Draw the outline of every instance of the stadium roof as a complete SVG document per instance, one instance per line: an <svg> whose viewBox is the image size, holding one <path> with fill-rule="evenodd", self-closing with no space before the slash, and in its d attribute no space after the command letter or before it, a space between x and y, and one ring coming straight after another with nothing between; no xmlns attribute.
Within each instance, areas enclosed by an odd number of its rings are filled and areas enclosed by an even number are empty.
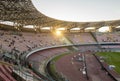
<svg viewBox="0 0 120 81"><path fill-rule="evenodd" d="M67 27L65 28L70 29L76 27L80 27L81 29L84 28L82 29L89 27L94 27L98 28L104 26L110 26L114 27L116 26L120 26L120 20L103 21L97 22L76 22L64 21L51 18L46 16L37 10L33 5L31 0L0 0L0 20L3 21L10 21L18 24L25 25L33 25L41 27L47 27L45 26L54 27Z"/></svg>

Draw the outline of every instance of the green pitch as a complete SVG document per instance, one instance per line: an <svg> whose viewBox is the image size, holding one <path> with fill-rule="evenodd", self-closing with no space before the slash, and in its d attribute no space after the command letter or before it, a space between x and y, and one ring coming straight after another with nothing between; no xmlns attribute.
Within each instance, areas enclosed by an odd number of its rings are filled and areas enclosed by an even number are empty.
<svg viewBox="0 0 120 81"><path fill-rule="evenodd" d="M115 65L115 71L119 73L120 75L120 52L101 52L96 54L100 55L98 56L103 56L105 61L109 64L111 65Z"/></svg>

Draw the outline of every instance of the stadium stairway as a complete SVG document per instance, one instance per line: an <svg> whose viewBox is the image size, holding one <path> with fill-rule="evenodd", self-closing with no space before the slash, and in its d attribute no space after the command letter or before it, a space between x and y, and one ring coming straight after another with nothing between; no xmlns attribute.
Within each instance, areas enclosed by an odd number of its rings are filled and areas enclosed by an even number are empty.
<svg viewBox="0 0 120 81"><path fill-rule="evenodd" d="M17 81L12 75L12 70L10 66L6 65L0 64L0 81L2 80L3 81Z"/></svg>
<svg viewBox="0 0 120 81"><path fill-rule="evenodd" d="M98 45L98 48L101 48L101 46L98 41L96 37L96 34L94 32L90 32L91 35L95 41Z"/></svg>
<svg viewBox="0 0 120 81"><path fill-rule="evenodd" d="M64 36L64 42L68 45L74 45L74 44L68 37ZM77 51L79 49L77 47L73 46L72 47L68 47L69 50L72 51Z"/></svg>
<svg viewBox="0 0 120 81"><path fill-rule="evenodd" d="M97 41L95 33L91 32L90 31L91 36L92 36L96 43L98 43L98 39Z"/></svg>

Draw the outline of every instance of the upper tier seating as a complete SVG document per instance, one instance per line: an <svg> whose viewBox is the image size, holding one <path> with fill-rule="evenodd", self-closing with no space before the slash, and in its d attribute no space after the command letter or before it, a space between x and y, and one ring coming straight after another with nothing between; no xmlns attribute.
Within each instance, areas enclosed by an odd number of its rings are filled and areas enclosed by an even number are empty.
<svg viewBox="0 0 120 81"><path fill-rule="evenodd" d="M75 34L71 34L65 35L75 44L82 44L91 43L95 43L95 40L94 39L90 33L75 33L77 34L73 33Z"/></svg>
<svg viewBox="0 0 120 81"><path fill-rule="evenodd" d="M0 48L9 52L17 52L18 54L22 52L30 50L34 48L41 47L41 48L53 46L64 45L64 44L63 40L62 42L60 38L53 35L49 33L50 34L44 33L39 34L29 33L22 33L22 34L21 36L13 34L11 34L12 30L11 32L7 32L3 31L5 32L2 31L0 35Z"/></svg>
<svg viewBox="0 0 120 81"><path fill-rule="evenodd" d="M41 34L30 33L22 32L21 35L12 34L14 33L11 31L8 32L4 31L0 31L0 48L4 50L12 53L17 52L17 54L20 54L26 51L30 51L31 49L39 47L41 48L54 46L65 45L67 44L66 41L64 41L62 37L57 36L51 33L39 33ZM78 44L91 43L95 43L95 41L91 35L90 33L78 33L76 34L65 34L65 39L67 36L68 41L72 41L73 44Z"/></svg>
<svg viewBox="0 0 120 81"><path fill-rule="evenodd" d="M112 33L96 33L96 37L99 43L100 42L120 42L120 32L114 32Z"/></svg>

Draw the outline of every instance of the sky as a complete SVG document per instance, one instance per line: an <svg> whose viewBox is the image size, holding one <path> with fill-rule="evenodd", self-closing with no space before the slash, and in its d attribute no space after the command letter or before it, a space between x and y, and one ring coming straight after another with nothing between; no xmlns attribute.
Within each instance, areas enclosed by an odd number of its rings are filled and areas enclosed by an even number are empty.
<svg viewBox="0 0 120 81"><path fill-rule="evenodd" d="M39 11L45 15L50 17L53 18L61 20L69 21L86 22L103 21L112 20L116 20L120 19L120 0L32 0L32 1L34 5L37 9Z"/></svg>

